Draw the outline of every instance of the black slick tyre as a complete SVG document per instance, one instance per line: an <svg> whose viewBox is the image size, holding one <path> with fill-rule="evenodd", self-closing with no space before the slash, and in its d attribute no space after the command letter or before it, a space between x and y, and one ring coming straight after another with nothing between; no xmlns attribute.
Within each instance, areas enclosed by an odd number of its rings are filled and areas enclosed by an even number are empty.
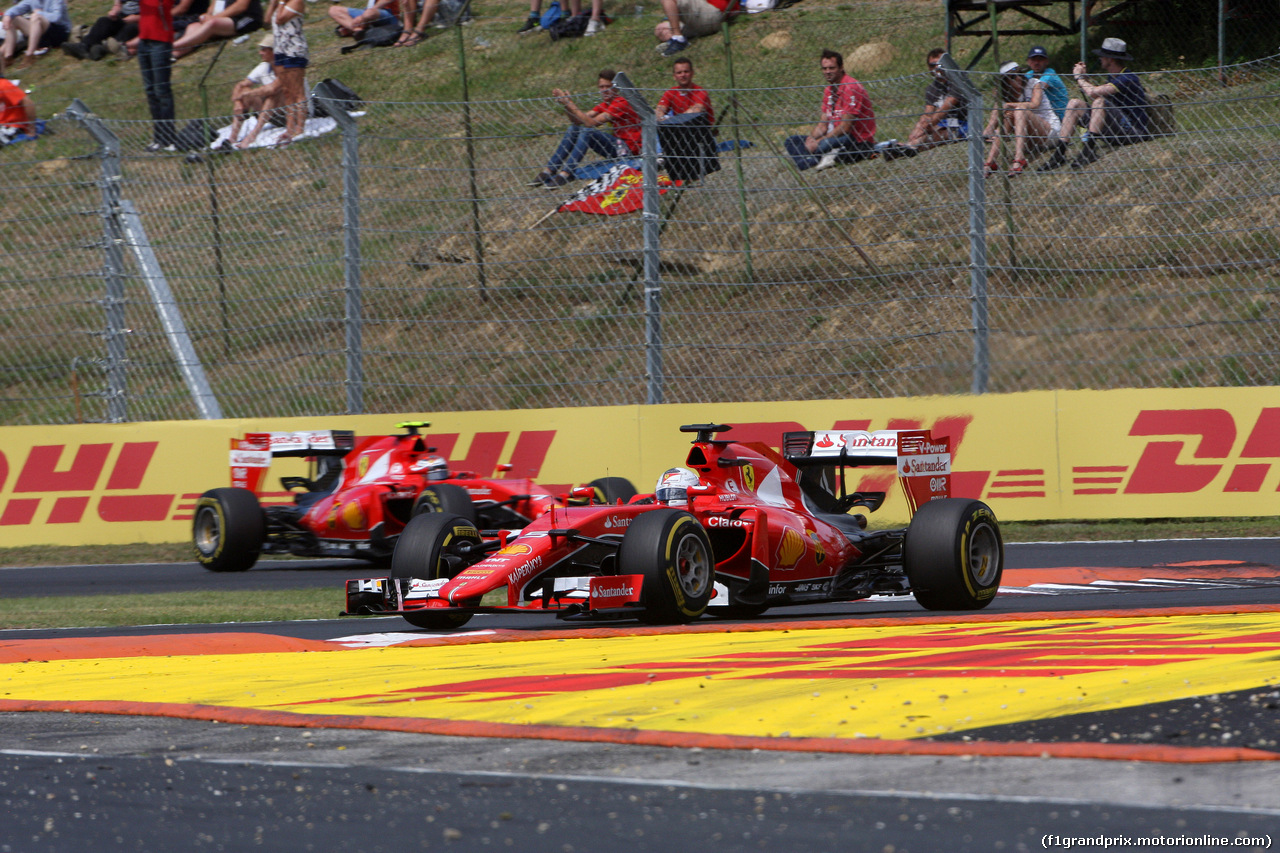
<svg viewBox="0 0 1280 853"><path fill-rule="evenodd" d="M691 622L704 614L710 599L714 580L714 556L706 532L694 516L681 510L662 508L638 515L627 530L618 552L618 569L620 574L638 574L643 576L641 620L654 624L675 624Z"/></svg>
<svg viewBox="0 0 1280 853"><path fill-rule="evenodd" d="M475 506L465 489L453 484L442 483L424 488L415 501L411 516L415 516L425 513L440 513L458 516L468 520L474 525L478 522L478 514Z"/></svg>
<svg viewBox="0 0 1280 853"><path fill-rule="evenodd" d="M1003 544L998 523L992 510L982 502L970 499L950 498L927 502L919 508L907 529L904 546L904 568L914 596L923 607L932 610L974 610L986 607L995 598L1001 579L1004 560Z"/></svg>
<svg viewBox="0 0 1280 853"><path fill-rule="evenodd" d="M634 486L628 479L621 477L603 477L592 481L587 484L595 490L595 502L601 504L616 504L620 499L624 504L628 502L638 494Z"/></svg>
<svg viewBox="0 0 1280 853"><path fill-rule="evenodd" d="M255 494L249 490L237 488L220 488L207 491L197 499L193 516L192 537L198 561L208 570L216 572L240 572L248 570L256 563L266 536L266 524L265 515Z"/></svg>
<svg viewBox="0 0 1280 853"><path fill-rule="evenodd" d="M391 560L391 577L396 578L414 578L428 580L451 578L478 559L460 552L459 545L479 545L482 540L474 523L458 515L440 512L427 512L411 519L398 539ZM473 614L434 609L400 614L413 626L430 630L451 630L463 626Z"/></svg>

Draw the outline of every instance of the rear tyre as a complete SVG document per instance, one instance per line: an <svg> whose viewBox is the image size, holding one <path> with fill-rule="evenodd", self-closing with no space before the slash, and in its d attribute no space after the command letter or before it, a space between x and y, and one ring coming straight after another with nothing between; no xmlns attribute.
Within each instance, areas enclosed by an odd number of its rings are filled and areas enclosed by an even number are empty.
<svg viewBox="0 0 1280 853"><path fill-rule="evenodd" d="M904 546L904 568L914 596L923 607L932 610L974 610L986 607L995 598L1002 576L1004 556L1002 539L997 521L991 509L982 502L970 499L949 498L930 501L919 508L907 529Z"/></svg>
<svg viewBox="0 0 1280 853"><path fill-rule="evenodd" d="M634 486L628 479L620 477L604 477L592 481L587 484L595 490L595 502L601 504L615 504L620 500L624 503L628 502L638 494Z"/></svg>
<svg viewBox="0 0 1280 853"><path fill-rule="evenodd" d="M453 484L442 483L424 488L415 501L411 516L415 516L425 513L440 513L458 516L468 520L474 525L478 523L478 514L475 506L465 489Z"/></svg>
<svg viewBox="0 0 1280 853"><path fill-rule="evenodd" d="M391 560L391 577L396 578L415 578L429 580L452 578L472 563L477 562L477 558L459 553L459 544L480 544L482 540L473 522L460 516L441 512L428 511L411 519L398 539ZM400 614L413 626L430 630L452 630L460 627L470 620L472 614L439 609Z"/></svg>
<svg viewBox="0 0 1280 853"><path fill-rule="evenodd" d="M248 570L256 563L266 536L266 524L265 515L255 494L249 490L238 488L220 488L207 491L196 501L193 519L192 535L198 561L207 569L216 572L240 572Z"/></svg>
<svg viewBox="0 0 1280 853"><path fill-rule="evenodd" d="M707 534L695 517L684 511L664 508L638 515L627 530L619 549L618 564L620 574L639 574L643 576L641 620L653 624L678 624L693 621L705 613L713 589L714 573L714 557Z"/></svg>

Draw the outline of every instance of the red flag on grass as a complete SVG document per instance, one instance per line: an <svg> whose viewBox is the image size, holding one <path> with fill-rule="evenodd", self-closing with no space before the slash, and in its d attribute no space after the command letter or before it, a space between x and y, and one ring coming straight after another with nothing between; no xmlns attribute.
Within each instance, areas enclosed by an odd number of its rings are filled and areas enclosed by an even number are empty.
<svg viewBox="0 0 1280 853"><path fill-rule="evenodd" d="M588 184L559 206L556 211L572 211L600 215L621 215L641 210L643 206L643 178L640 171L631 166L617 165L596 180ZM665 176L658 176L659 194L665 193L669 188L681 185Z"/></svg>

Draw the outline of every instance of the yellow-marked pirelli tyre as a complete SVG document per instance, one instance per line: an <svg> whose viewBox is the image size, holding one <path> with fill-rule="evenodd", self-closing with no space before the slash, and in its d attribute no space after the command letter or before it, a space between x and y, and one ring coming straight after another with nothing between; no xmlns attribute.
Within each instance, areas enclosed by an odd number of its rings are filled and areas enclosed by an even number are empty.
<svg viewBox="0 0 1280 853"><path fill-rule="evenodd" d="M478 520L477 510L466 490L454 484L442 483L424 488L415 501L412 513L413 517L425 513L440 513L459 516L470 521L474 526Z"/></svg>
<svg viewBox="0 0 1280 853"><path fill-rule="evenodd" d="M644 578L641 594L642 620L654 624L686 623L697 619L705 612L712 593L714 577L714 561L712 549L706 532L694 516L684 511L664 508L638 515L627 530L619 549L618 564L620 574L640 574Z"/></svg>
<svg viewBox="0 0 1280 853"><path fill-rule="evenodd" d="M904 568L914 596L923 607L932 610L976 610L987 606L995 598L1002 575L1004 558L1003 544L998 523L992 510L981 501L948 497L923 504L915 514L907 530L904 547Z"/></svg>
<svg viewBox="0 0 1280 853"><path fill-rule="evenodd" d="M453 577L469 565L478 561L480 555L474 556L460 553L459 545L479 545L482 540L474 523L462 516L441 512L428 512L413 517L398 538L392 557L390 570L393 578L415 578L425 580L434 580ZM471 617L470 613L451 612L443 609L430 609L419 612L402 614L407 621L416 627L432 630L450 630L463 626Z"/></svg>
<svg viewBox="0 0 1280 853"><path fill-rule="evenodd" d="M265 515L255 493L239 488L217 488L205 492L196 502L193 518L192 535L198 561L207 569L217 572L238 572L248 570L256 563L266 536L266 524Z"/></svg>
<svg viewBox="0 0 1280 853"><path fill-rule="evenodd" d="M628 479L621 477L603 477L592 481L587 484L595 490L595 502L603 504L615 504L619 501L626 503L636 496L637 492L634 486Z"/></svg>

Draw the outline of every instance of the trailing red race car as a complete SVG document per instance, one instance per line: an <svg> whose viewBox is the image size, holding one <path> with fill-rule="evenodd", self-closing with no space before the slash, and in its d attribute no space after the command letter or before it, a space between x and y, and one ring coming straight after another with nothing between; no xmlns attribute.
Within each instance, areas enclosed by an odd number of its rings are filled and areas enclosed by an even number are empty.
<svg viewBox="0 0 1280 853"><path fill-rule="evenodd" d="M262 553L320 557L347 557L377 560L389 558L399 535L413 516L424 513L448 514L488 528L521 528L553 506L574 502L611 502L633 498L636 489L624 478L606 477L574 490L573 498L557 497L527 479L487 479L474 472L453 471L418 432L426 422L398 423L405 433L357 440L353 431L333 430L294 432L251 433L231 441L231 487L208 490L197 500L193 520L193 540L199 562L212 571L243 571L251 568ZM309 477L282 476L281 487L294 494L288 503L263 505L259 494L273 457L301 457L309 459Z"/></svg>
<svg viewBox="0 0 1280 853"><path fill-rule="evenodd" d="M482 531L465 518L444 513L416 517L407 525L393 553L390 577L348 580L346 615L398 614L417 627L440 630L458 628L479 611L553 611L561 618L637 618L650 623L687 623L709 611L733 616L756 615L773 606L861 599L874 595L912 595L927 609L971 610L985 607L996 595L1003 569L1003 544L997 520L985 503L950 497L950 438L934 439L928 431L793 432L783 435L783 455L762 444L739 444L714 437L731 427L702 423L680 428L696 435L685 466L665 472L653 494L623 505L552 508L515 535ZM865 515L849 513L857 508L875 512L887 497L885 492L845 492L846 468L895 465L913 517L905 529L868 530Z"/></svg>

